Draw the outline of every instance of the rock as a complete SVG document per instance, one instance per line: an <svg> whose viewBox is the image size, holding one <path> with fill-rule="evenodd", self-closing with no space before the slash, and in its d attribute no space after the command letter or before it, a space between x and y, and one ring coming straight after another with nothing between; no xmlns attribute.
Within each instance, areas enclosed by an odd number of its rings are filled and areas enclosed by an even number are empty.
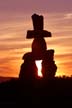
<svg viewBox="0 0 72 108"><path fill-rule="evenodd" d="M37 68L35 62L32 57L27 55L27 57L25 56L24 62L21 66L19 77L21 80L31 80L35 78L36 76L37 78Z"/></svg>
<svg viewBox="0 0 72 108"><path fill-rule="evenodd" d="M45 43L44 37L51 37L51 32L49 32L45 30L43 30L43 16L40 16L36 14L32 15L32 18L34 30L28 30L27 34L27 38L30 39L30 38L34 38L32 45L32 52L27 52L29 53L24 54L23 59L24 61L22 65L21 66L19 77L21 80L30 80L34 79L38 77L38 73L37 72L38 70L35 63L36 60L42 60L42 68L43 78L50 78L54 77L57 69L57 67L54 60L54 51L53 49L49 50L47 50L46 41Z"/></svg>

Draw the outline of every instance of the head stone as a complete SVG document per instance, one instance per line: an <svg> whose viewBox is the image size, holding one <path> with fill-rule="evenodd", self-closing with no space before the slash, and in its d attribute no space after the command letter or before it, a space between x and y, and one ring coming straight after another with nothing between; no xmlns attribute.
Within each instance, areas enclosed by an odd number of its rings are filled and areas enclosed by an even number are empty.
<svg viewBox="0 0 72 108"><path fill-rule="evenodd" d="M29 30L28 29L26 38L30 39L31 38L38 38L43 37L41 38L46 37L51 37L51 32L49 32L45 30L42 29L44 29L44 25L43 22L44 24L44 19L42 15L38 16L40 15L34 14L30 17L32 17L33 26L34 30Z"/></svg>
<svg viewBox="0 0 72 108"><path fill-rule="evenodd" d="M34 30L43 30L43 16L40 16L36 14L33 14L32 17L33 24Z"/></svg>

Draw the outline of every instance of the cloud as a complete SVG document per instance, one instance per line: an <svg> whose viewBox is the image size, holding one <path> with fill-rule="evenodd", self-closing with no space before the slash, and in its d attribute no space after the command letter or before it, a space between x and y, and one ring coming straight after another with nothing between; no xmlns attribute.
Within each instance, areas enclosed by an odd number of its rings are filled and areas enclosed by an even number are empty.
<svg viewBox="0 0 72 108"><path fill-rule="evenodd" d="M66 60L69 59L67 60L72 60L72 53L68 53L64 54L59 54L55 56L58 58L62 58ZM66 58L68 59L65 59Z"/></svg>
<svg viewBox="0 0 72 108"><path fill-rule="evenodd" d="M64 15L64 19L72 19L72 13L68 13Z"/></svg>

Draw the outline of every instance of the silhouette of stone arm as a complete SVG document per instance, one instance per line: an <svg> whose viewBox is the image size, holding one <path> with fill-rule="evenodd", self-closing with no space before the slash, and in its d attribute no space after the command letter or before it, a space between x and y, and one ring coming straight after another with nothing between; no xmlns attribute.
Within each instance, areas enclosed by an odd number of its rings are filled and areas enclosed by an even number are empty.
<svg viewBox="0 0 72 108"><path fill-rule="evenodd" d="M33 14L32 17L33 26L34 30L29 30L28 29L26 38L30 39L31 38L40 38L47 37L51 37L51 32L44 30L43 31L44 26L43 28L44 23L43 25L44 21L44 19L42 15L40 16L36 14Z"/></svg>

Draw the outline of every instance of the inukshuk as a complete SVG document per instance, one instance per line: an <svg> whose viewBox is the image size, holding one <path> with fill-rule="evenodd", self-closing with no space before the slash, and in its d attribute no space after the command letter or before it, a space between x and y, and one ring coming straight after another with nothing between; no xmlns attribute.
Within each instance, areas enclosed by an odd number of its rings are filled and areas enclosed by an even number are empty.
<svg viewBox="0 0 72 108"><path fill-rule="evenodd" d="M57 69L57 67L54 60L54 51L53 49L47 50L46 42L45 41L44 37L51 37L51 32L45 31L47 30L43 30L44 26L43 28L43 16L40 16L36 14L33 14L32 17L33 24L34 30L31 30L27 31L27 37L25 38L29 39L34 38L32 45L32 52L27 52L29 53L24 54L23 58L24 62L21 66L19 77L21 79L33 79L37 77L38 76L37 69L35 62L37 60L42 60L42 70L43 78L49 78L54 77Z"/></svg>

